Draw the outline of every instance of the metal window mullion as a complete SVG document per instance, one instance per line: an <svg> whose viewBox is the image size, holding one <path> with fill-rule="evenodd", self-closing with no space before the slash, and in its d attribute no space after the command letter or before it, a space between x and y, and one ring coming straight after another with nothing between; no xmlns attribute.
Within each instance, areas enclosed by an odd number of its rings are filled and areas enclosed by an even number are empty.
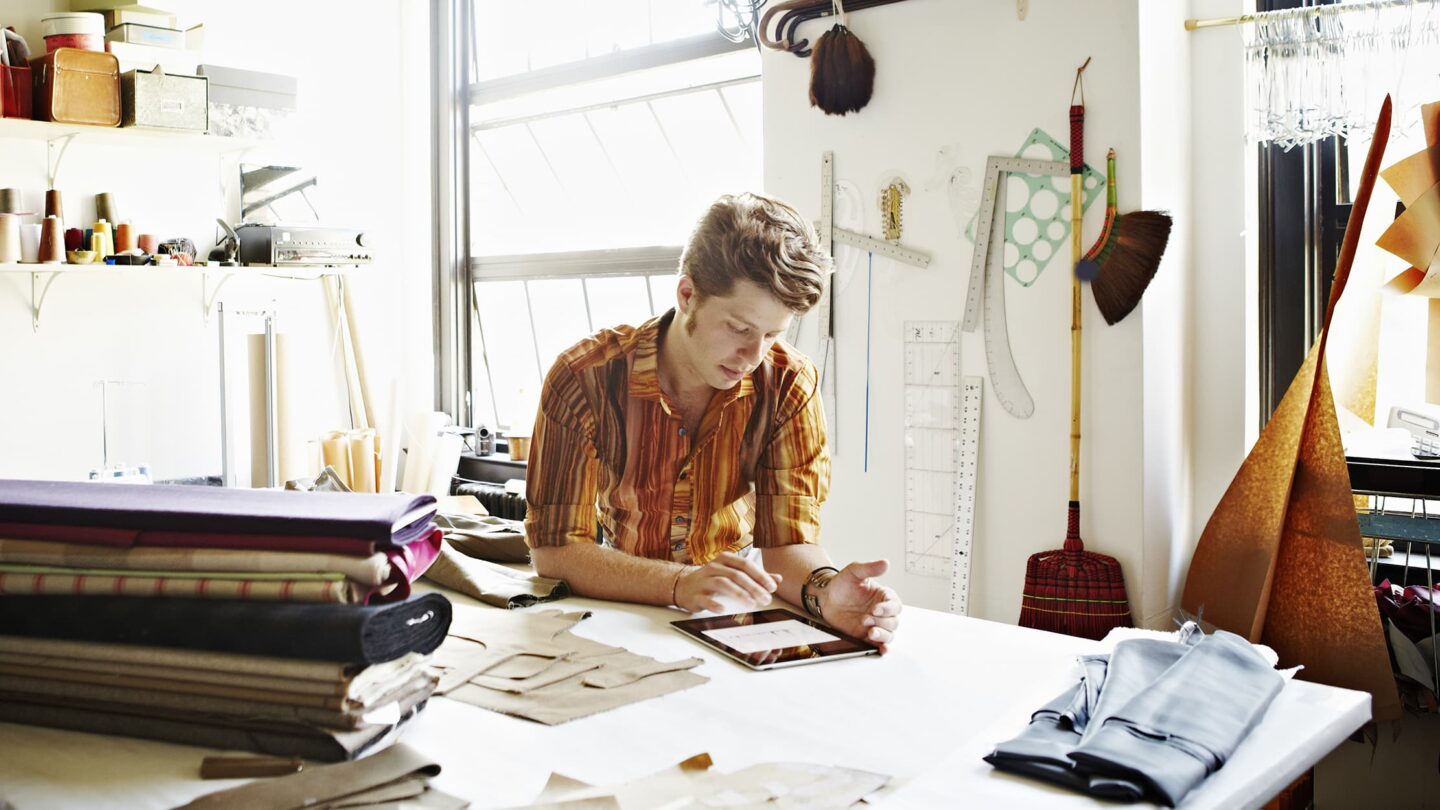
<svg viewBox="0 0 1440 810"><path fill-rule="evenodd" d="M714 92L719 100L726 115L732 125L732 128L743 145L747 147L751 145L749 140L745 135L740 126L734 114L732 109L724 95L723 88L716 88Z"/></svg>
<svg viewBox="0 0 1440 810"><path fill-rule="evenodd" d="M500 411L495 393L495 385L492 371L488 356L488 341L484 332L483 319L479 317L478 294L476 290L477 285L473 282L470 286L472 297L471 309L476 332L480 339L481 349L481 358L484 368L492 410L498 426L500 418Z"/></svg>
<svg viewBox="0 0 1440 810"><path fill-rule="evenodd" d="M529 289L529 280L524 280L522 284L524 292L528 319L532 336L532 347L536 364L537 373L543 384L545 374L538 346L538 334L536 330L534 312Z"/></svg>
<svg viewBox="0 0 1440 810"><path fill-rule="evenodd" d="M573 204L574 199L549 157L544 147L539 140L529 123L523 124L527 133L557 185Z"/></svg>
<svg viewBox="0 0 1440 810"><path fill-rule="evenodd" d="M665 127L651 101L647 100L645 104L656 124L668 149L673 157L681 175L688 185L693 185L693 181L686 169L683 161L679 155Z"/></svg>
<svg viewBox="0 0 1440 810"><path fill-rule="evenodd" d="M588 111L580 113L582 119L594 139L597 146L600 150L607 164L611 169L618 185L626 192L627 196L633 196L634 191L627 182L624 175L616 164L607 146L595 127Z"/></svg>
<svg viewBox="0 0 1440 810"><path fill-rule="evenodd" d="M498 166L478 138L476 132L472 130L471 136L472 142L478 149L498 179L507 196L520 214L525 216L525 209L516 196L503 175L500 171Z"/></svg>
<svg viewBox="0 0 1440 810"><path fill-rule="evenodd" d="M484 121L472 125L472 131L484 131L576 114L581 114L662 99L721 89L729 86L752 83L761 80L761 74L750 74L691 86L596 102L553 110Z"/></svg>
<svg viewBox="0 0 1440 810"><path fill-rule="evenodd" d="M587 323L588 331L593 334L595 330L589 295L588 294L588 278L583 276L580 279L583 300L587 317Z"/></svg>

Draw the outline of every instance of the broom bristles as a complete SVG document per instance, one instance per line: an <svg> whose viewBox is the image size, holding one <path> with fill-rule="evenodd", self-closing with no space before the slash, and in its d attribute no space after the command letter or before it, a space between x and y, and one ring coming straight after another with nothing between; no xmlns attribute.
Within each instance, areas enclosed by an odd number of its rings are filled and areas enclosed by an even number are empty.
<svg viewBox="0 0 1440 810"><path fill-rule="evenodd" d="M841 115L859 110L868 104L873 92L875 64L863 42L844 26L836 24L817 40L811 59L810 103L828 114Z"/></svg>
<svg viewBox="0 0 1440 810"><path fill-rule="evenodd" d="M1107 323L1113 326L1134 310L1156 272L1167 244L1173 222L1170 214L1154 211L1137 211L1120 215L1105 246L1099 252L1100 273L1091 284L1096 303Z"/></svg>

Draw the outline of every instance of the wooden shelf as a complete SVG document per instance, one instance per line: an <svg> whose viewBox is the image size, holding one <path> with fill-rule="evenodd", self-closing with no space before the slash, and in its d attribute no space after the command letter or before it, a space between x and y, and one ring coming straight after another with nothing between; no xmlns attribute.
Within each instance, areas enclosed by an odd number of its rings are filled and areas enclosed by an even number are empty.
<svg viewBox="0 0 1440 810"><path fill-rule="evenodd" d="M314 280L328 276L345 275L356 265L330 266L290 266L252 265L228 267L203 265L191 266L160 266L41 264L35 263L0 263L0 273L24 273L30 275L30 307L32 315L32 329L38 332L44 302L52 285L59 277L112 275L139 276L146 275L157 276L199 278L201 282L201 303L204 317L208 321L221 288L233 278L246 276L296 280Z"/></svg>
<svg viewBox="0 0 1440 810"><path fill-rule="evenodd" d="M68 124L12 118L0 118L0 138L9 138L54 141L68 138L97 143L167 148L208 149L217 152L242 151L260 145L263 141L182 131L133 127L106 127L76 124Z"/></svg>

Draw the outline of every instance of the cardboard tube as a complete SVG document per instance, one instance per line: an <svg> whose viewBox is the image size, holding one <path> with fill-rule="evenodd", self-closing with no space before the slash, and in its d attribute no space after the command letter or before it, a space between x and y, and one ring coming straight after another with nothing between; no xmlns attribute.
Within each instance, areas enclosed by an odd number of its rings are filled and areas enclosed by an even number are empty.
<svg viewBox="0 0 1440 810"><path fill-rule="evenodd" d="M452 433L445 433L437 437L431 457L426 491L438 497L450 494L451 479L458 468L458 463L463 444L462 436Z"/></svg>
<svg viewBox="0 0 1440 810"><path fill-rule="evenodd" d="M380 471L377 477L377 490L382 493L395 492L400 456L400 439L402 422L400 416L400 386L398 380L392 380L389 387L388 410L383 414L382 433L378 438L377 450L380 467Z"/></svg>
<svg viewBox="0 0 1440 810"><path fill-rule="evenodd" d="M325 464L333 468L342 482L353 489L351 475L350 444L346 434L339 431L331 431L322 435L321 439L322 457Z"/></svg>
<svg viewBox="0 0 1440 810"><path fill-rule="evenodd" d="M372 493L376 492L375 465L375 445L376 433L374 429L368 428L350 432L348 437L351 472L351 487L355 492Z"/></svg>

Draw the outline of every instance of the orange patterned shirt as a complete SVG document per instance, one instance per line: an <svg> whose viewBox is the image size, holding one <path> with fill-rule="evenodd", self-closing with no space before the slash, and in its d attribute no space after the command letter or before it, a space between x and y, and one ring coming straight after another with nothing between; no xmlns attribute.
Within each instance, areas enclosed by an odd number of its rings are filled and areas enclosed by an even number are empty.
<svg viewBox="0 0 1440 810"><path fill-rule="evenodd" d="M725 550L737 550L753 542L759 548L818 542L820 506L828 492L830 467L817 373L807 358L779 340L771 347L763 364L736 385L713 396L702 417L697 435L689 436L677 409L660 387L657 372L660 333L674 318L673 310L638 327L624 326L589 337L560 355L545 381L533 433L527 477L527 539L532 548L595 541L597 521L606 544L638 556L703 564Z"/></svg>

